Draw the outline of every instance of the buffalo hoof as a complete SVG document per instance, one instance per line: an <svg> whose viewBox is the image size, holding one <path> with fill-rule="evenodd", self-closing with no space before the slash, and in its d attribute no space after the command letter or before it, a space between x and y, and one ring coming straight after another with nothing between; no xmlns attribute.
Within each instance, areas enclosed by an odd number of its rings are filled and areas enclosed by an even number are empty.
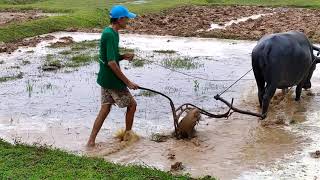
<svg viewBox="0 0 320 180"><path fill-rule="evenodd" d="M295 100L296 101L300 101L300 97L296 97Z"/></svg>
<svg viewBox="0 0 320 180"><path fill-rule="evenodd" d="M260 120L264 120L267 116L267 113L265 113L261 115Z"/></svg>
<svg viewBox="0 0 320 180"><path fill-rule="evenodd" d="M307 83L306 83L301 87L306 90L311 88L311 82Z"/></svg>

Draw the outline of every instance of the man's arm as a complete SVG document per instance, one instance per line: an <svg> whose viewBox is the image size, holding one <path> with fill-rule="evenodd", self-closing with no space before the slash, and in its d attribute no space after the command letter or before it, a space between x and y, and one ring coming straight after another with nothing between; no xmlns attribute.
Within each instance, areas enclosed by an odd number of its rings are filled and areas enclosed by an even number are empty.
<svg viewBox="0 0 320 180"><path fill-rule="evenodd" d="M125 53L127 54L120 55L120 60L125 60L132 61L134 56L134 54L130 53Z"/></svg>
<svg viewBox="0 0 320 180"><path fill-rule="evenodd" d="M139 86L136 84L130 81L122 72L120 68L116 62L114 61L110 61L109 60L108 65L111 69L116 75L119 79L123 81L130 89L137 89Z"/></svg>

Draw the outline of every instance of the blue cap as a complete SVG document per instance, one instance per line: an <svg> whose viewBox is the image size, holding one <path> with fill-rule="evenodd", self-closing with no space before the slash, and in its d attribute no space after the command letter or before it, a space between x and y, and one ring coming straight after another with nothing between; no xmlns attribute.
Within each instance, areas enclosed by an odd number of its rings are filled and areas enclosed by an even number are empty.
<svg viewBox="0 0 320 180"><path fill-rule="evenodd" d="M117 6L113 6L110 12L110 17L113 18L118 18L116 19L125 17L130 18L135 18L136 16L136 14L129 12L129 11L125 6L119 5L115 5Z"/></svg>

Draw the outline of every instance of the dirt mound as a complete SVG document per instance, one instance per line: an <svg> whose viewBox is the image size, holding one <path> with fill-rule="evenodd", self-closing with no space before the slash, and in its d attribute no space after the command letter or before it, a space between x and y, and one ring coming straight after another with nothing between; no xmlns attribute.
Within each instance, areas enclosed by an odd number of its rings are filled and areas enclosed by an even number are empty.
<svg viewBox="0 0 320 180"><path fill-rule="evenodd" d="M47 17L47 16L38 11L37 11L31 10L33 11L19 12L0 12L0 27L3 26L4 26L10 23L17 22L23 22L37 19Z"/></svg>
<svg viewBox="0 0 320 180"><path fill-rule="evenodd" d="M320 33L318 30L320 27L320 10L316 10L297 8L272 8L248 6L185 6L163 11L158 14L153 14L143 15L133 20L132 25L128 31L132 33L147 34L162 35L185 36L210 37L240 39L251 39L255 40L260 38L266 34L295 30L303 32L314 41L320 42ZM256 19L250 18L241 22L232 24L223 28L209 30L212 23L220 25L224 25L228 22L245 17L249 17L253 15L257 15L261 14L269 14Z"/></svg>
<svg viewBox="0 0 320 180"><path fill-rule="evenodd" d="M320 10L300 9L295 8L293 9L285 9L280 12L277 12L269 16L264 16L258 19L254 20L245 21L238 24L234 24L224 30L215 30L201 34L201 36L210 37L234 37L237 39L258 39L262 36L266 34L277 33L286 31L295 30L303 32L311 39L317 42L320 42L320 33L318 30L320 27Z"/></svg>
<svg viewBox="0 0 320 180"><path fill-rule="evenodd" d="M54 43L51 43L50 47L54 48L63 47L67 46L73 43L74 43L73 38L69 36L65 37L62 37L59 39L60 40Z"/></svg>
<svg viewBox="0 0 320 180"><path fill-rule="evenodd" d="M21 46L25 46L34 47L39 43L44 40L51 40L55 38L55 37L51 35L49 35L42 37L38 36L33 38L27 39L25 39L21 41L9 43L0 43L0 53L4 52L9 53L10 53L16 50Z"/></svg>
<svg viewBox="0 0 320 180"><path fill-rule="evenodd" d="M130 28L130 32L148 34L166 35L183 36L198 36L199 34L196 30L204 30L210 28L211 23L215 23L223 25L226 22L237 19L243 17L250 16L253 14L271 13L274 9L260 7L238 6L225 6L221 7L217 6L183 6L177 8L163 11L158 14L153 14L143 15L133 20L132 24Z"/></svg>

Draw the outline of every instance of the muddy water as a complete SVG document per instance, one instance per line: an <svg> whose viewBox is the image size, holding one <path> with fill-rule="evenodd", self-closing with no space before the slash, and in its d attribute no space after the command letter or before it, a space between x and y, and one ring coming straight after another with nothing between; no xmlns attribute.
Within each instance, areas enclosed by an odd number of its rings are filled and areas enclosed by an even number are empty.
<svg viewBox="0 0 320 180"><path fill-rule="evenodd" d="M101 156L108 160L125 164L131 163L148 165L168 171L171 165L179 161L186 167L182 173L188 172L195 176L211 175L224 179L253 179L297 177L307 179L318 174L320 169L315 160L310 158L309 152L317 150L316 144L320 141L317 131L320 127L318 110L320 87L320 75L317 70L312 80L313 84L312 92L303 92L301 103L294 102L294 94L292 90L285 96L278 92L273 100L267 121L273 122L281 119L284 123L279 125L275 123L261 125L257 118L236 114L228 119L215 119L204 117L197 127L197 137L189 141L170 138L165 142L159 143L150 140L153 133L169 135L173 132L173 122L168 101L160 96L143 96L140 91L132 91L138 103L138 108L133 129L140 137L139 141L128 144L121 144L113 135L124 126L124 109L114 108L102 128L97 139L98 145L96 149L88 151L84 147L96 115L99 109L100 97L100 90L95 81L98 68L96 63L75 69L64 69L54 72L43 72L38 68L45 59L46 55L57 53L64 49L51 49L46 47L50 41L44 41L35 48L24 48L10 55L1 54L0 59L4 61L0 66L2 76L13 74L20 72L25 76L21 79L0 83L0 137L11 142L16 141L47 144L74 152L87 154L91 156ZM209 39L129 35L122 35L121 46L134 49L137 56L160 64L164 61L179 58L191 59L197 68L177 70L199 77L212 80L207 81L186 76L159 66L154 63L146 64L142 67L133 67L129 62L121 62L124 71L127 76L139 85L160 91L171 97L176 105L190 102L214 113L226 111L225 105L214 100L213 96L226 88L235 80L251 68L250 53L256 42ZM235 98L235 105L253 111L258 111L255 83L251 72L246 78L223 95L227 99ZM100 34L68 33L54 33L55 37L71 36L77 41L98 39ZM174 54L157 53L153 50L175 50ZM170 153L175 155L174 161L167 158ZM31 64L22 65L22 60L29 60Z"/></svg>
<svg viewBox="0 0 320 180"><path fill-rule="evenodd" d="M209 31L215 29L225 29L225 28L230 26L234 24L239 24L237 23L244 22L250 20L254 20L264 16L266 16L274 14L275 13L270 13L266 14L260 14L254 15L247 17L243 17L236 20L232 20L228 22L227 22L223 25L216 24L214 23L210 25L210 29L206 30Z"/></svg>
<svg viewBox="0 0 320 180"><path fill-rule="evenodd" d="M129 4L143 4L149 2L145 0L118 0L118 3Z"/></svg>

